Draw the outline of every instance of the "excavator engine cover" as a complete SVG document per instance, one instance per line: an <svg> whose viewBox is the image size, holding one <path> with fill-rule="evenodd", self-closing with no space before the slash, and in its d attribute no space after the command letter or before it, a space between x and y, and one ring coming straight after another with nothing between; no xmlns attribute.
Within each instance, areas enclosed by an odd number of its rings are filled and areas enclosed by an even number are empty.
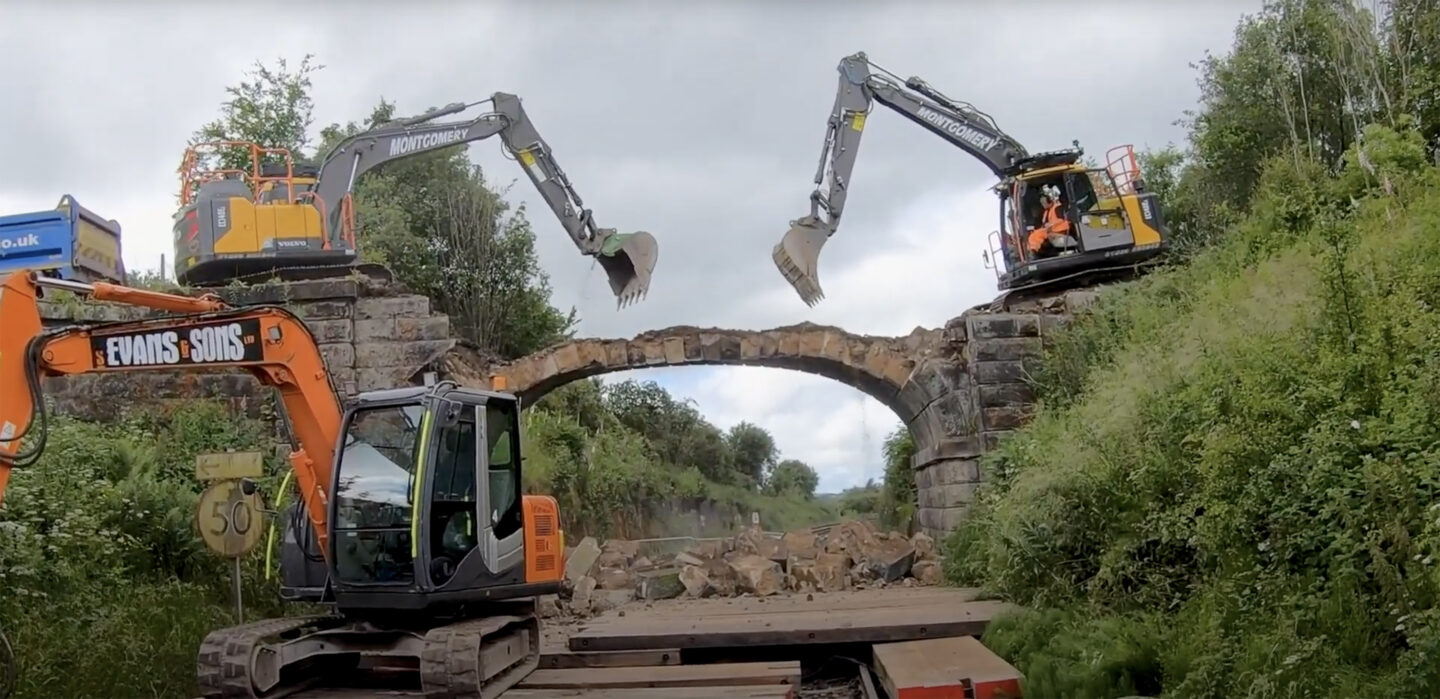
<svg viewBox="0 0 1440 699"><path fill-rule="evenodd" d="M772 257L778 269L807 305L812 307L825 297L818 281L818 255L831 234L820 226L816 219L808 216L791 223L790 228L773 250Z"/></svg>
<svg viewBox="0 0 1440 699"><path fill-rule="evenodd" d="M658 243L651 233L639 231L631 234L614 234L605 239L597 259L606 272L610 286L617 299L617 309L641 300L648 292L652 273L658 259Z"/></svg>

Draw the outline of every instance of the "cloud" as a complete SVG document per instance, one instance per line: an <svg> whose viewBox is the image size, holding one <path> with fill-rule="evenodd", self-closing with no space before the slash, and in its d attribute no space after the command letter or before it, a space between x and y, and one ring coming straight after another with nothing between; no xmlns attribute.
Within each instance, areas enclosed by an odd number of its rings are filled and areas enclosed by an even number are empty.
<svg viewBox="0 0 1440 699"><path fill-rule="evenodd" d="M1190 62L1229 44L1235 20L1260 2L1166 3L953 2L781 3L551 2L360 4L310 17L288 4L257 2L240 11L159 3L76 3L13 3L0 26L0 64L26 67L0 73L8 108L0 111L0 212L52 208L64 192L123 226L125 256L131 268L155 268L170 251L178 165L187 136L216 115L225 91L254 60L314 54L327 67L314 77L315 126L363 118L383 96L405 113L503 91L517 94L601 226L652 231L662 248L649 298L618 313L602 272L580 255L495 140L474 144L472 154L498 184L519 178L510 199L526 203L557 305L579 307L582 335L615 337L675 324L764 327L810 320L870 334L906 333L916 325L935 326L994 295L994 277L979 258L998 217L988 170L882 106L868 121L843 224L821 255L820 274L828 299L808 309L776 272L769 253L791 221L806 212L841 57L859 50L901 76L919 75L954 98L976 104L1033 151L1065 147L1075 138L1097 155L1111 145L1159 146L1184 138L1175 121L1198 95ZM759 370L699 369L684 384L717 422L762 415L787 452L821 466L825 484L852 483L878 473L878 439L887 428L858 430L860 394L824 380ZM889 418L882 408L865 402L867 426ZM264 38L238 44L224 37Z"/></svg>

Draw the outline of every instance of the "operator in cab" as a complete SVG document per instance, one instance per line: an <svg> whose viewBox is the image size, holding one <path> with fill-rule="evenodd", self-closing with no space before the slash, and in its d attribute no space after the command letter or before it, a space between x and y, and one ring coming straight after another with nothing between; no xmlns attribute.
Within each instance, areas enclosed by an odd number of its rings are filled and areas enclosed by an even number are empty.
<svg viewBox="0 0 1440 699"><path fill-rule="evenodd" d="M1070 222L1065 218L1061 206L1059 189L1053 185L1046 185L1042 187L1041 204L1043 214L1041 225L1031 230L1028 236L1027 245L1032 255L1039 257L1047 242L1051 236L1064 236L1069 234L1070 228Z"/></svg>

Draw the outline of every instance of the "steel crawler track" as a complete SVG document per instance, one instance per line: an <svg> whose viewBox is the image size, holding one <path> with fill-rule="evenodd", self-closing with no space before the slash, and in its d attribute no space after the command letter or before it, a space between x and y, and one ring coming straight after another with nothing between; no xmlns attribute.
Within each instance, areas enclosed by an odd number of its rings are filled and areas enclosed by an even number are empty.
<svg viewBox="0 0 1440 699"><path fill-rule="evenodd" d="M203 642L198 656L197 677L201 696L208 698L274 699L295 695L327 680L354 680L336 674L364 673L358 667L358 656L352 656L353 662L345 662L344 656L325 658L309 672L297 671L295 679L279 677L284 661L276 655L276 645L317 632L339 633L351 637L395 637L390 630L359 626L349 627L343 619L333 616L312 616L262 621L212 632ZM457 622L426 631L417 661L422 696L432 699L492 699L512 687L539 666L539 618L528 608L510 613ZM272 688L257 692L254 674L268 670L275 679L261 682ZM393 653L414 658L413 648L408 652L391 647Z"/></svg>
<svg viewBox="0 0 1440 699"><path fill-rule="evenodd" d="M282 697L306 688L313 680L287 687L283 685L271 692L257 693L253 688L251 672L259 647L265 643L328 621L331 626L344 623L335 617L321 616L310 616L266 620L220 630L208 634L200 648L197 665L197 678L202 697L244 697L248 699Z"/></svg>
<svg viewBox="0 0 1440 699"><path fill-rule="evenodd" d="M512 687L538 667L540 630L537 616L505 615L465 621L433 629L426 636L420 667L422 685L426 699L457 699L461 697L491 699ZM507 653L509 643L513 638L522 650L519 654ZM496 673L492 668L497 666L505 668Z"/></svg>

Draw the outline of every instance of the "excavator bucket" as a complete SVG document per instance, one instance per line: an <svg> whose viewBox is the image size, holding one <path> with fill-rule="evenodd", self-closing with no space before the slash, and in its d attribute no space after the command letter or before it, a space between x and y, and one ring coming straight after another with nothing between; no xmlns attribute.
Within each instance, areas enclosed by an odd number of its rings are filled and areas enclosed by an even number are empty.
<svg viewBox="0 0 1440 699"><path fill-rule="evenodd" d="M658 243L651 233L642 231L629 234L614 234L605 239L597 259L606 272L611 288L617 299L617 310L638 301L648 293L652 273L658 258Z"/></svg>
<svg viewBox="0 0 1440 699"><path fill-rule="evenodd" d="M795 289L806 304L812 307L825 297L818 281L818 255L831 233L823 229L811 216L792 222L790 229L773 249L772 258L783 276Z"/></svg>

